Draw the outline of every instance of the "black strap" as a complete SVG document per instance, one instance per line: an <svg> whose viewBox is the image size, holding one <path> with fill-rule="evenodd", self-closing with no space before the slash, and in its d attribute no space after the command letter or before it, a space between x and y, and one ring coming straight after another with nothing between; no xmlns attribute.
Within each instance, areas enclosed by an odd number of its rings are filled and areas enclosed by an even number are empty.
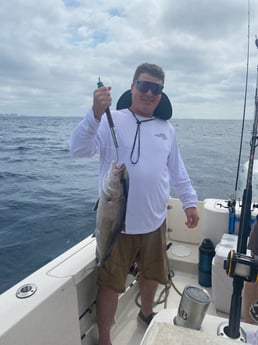
<svg viewBox="0 0 258 345"><path fill-rule="evenodd" d="M141 120L141 121L137 118L134 112L129 108L128 108L134 117L136 121L137 126L135 135L133 145L130 156L131 163L133 164L137 164L139 160L140 156L140 125L144 122L146 122L151 121L155 119L155 117L150 118L145 120ZM134 158L133 158L136 145L136 142L138 142L137 153L137 157L134 161Z"/></svg>

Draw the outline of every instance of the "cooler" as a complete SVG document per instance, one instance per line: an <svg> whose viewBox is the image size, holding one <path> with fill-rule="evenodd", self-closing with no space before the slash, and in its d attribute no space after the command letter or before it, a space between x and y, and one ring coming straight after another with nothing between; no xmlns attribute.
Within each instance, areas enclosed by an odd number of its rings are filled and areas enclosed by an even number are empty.
<svg viewBox="0 0 258 345"><path fill-rule="evenodd" d="M222 237L220 241L215 248L215 255L212 262L212 282L214 303L216 310L223 313L229 314L230 310L230 306L233 288L232 284L233 278L229 277L226 273L224 266L224 260L227 259L228 254L231 249L236 250L237 246L237 242L238 236L225 233Z"/></svg>
<svg viewBox="0 0 258 345"><path fill-rule="evenodd" d="M210 238L215 246L219 243L224 233L228 233L229 216L228 203L226 200L212 199L204 199L204 207L202 216L203 220L202 236L204 238ZM240 211L238 205L236 205L236 216L239 216ZM236 230L236 234L238 230L238 221L235 224Z"/></svg>

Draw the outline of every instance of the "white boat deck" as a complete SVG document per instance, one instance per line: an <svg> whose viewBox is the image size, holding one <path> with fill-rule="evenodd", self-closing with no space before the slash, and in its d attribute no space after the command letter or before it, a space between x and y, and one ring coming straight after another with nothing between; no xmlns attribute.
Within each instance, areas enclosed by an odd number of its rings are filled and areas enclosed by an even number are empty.
<svg viewBox="0 0 258 345"><path fill-rule="evenodd" d="M203 287L198 284L198 251L199 245L185 244L179 243L173 243L174 246L179 245L185 245L191 248L191 255L184 257L176 257L172 252L172 248L168 251L171 267L177 268L174 272L174 276L172 280L177 290L182 293L186 285L189 284L203 288L208 292L211 298L211 302L209 306L205 317L203 323L210 334L211 338L216 337L219 325L223 323L228 324L228 314L217 311L214 304L214 297L212 293L212 288ZM139 308L135 302L136 285L130 295L126 293L126 297L121 296L118 311L119 319L117 319L112 331L112 345L145 345L148 343L143 341L147 329L141 323L137 321L137 315ZM163 323L164 321L174 327L172 320L176 315L181 297L172 285L167 301L167 305L161 304L156 305L153 311L158 312L152 323L157 322ZM236 341L241 342L240 339L234 340L229 338L223 337L218 337L217 343L214 339L214 344L231 343ZM241 322L241 327L245 330L254 330L258 326L244 324L243 328ZM164 287L160 286L157 292L156 296L157 298ZM154 345L162 345L168 343L160 341ZM206 344L214 345L209 338ZM199 345L201 345L203 339L199 338ZM184 345L188 344L185 339L182 343ZM195 342L188 342L191 344L198 344ZM122 301L124 297L127 301Z"/></svg>
<svg viewBox="0 0 258 345"><path fill-rule="evenodd" d="M139 309L135 302L135 292L132 291L131 296L127 295L125 297L121 296L118 309L119 320L117 320L112 332L112 345L136 345L140 344L144 335L146 328L141 323L137 321L137 316ZM175 275L172 280L177 289L182 293L186 284L190 284L201 287L198 283L198 275L196 274L198 271L198 245L184 244L185 245L191 248L191 255L184 257L176 257L172 252L172 246L168 252L171 264L171 268L180 268L180 270L174 270ZM167 310L177 309L179 305L181 297L172 286L169 292L166 306ZM207 314L217 315L214 305L214 303L210 303ZM158 304L154 309L155 313L164 310L164 304ZM160 286L155 297L159 297L160 292L163 290L164 286ZM212 288L205 288L210 295L211 299L213 299L212 294ZM174 246L179 245L183 245L180 243L173 243ZM126 301L122 300L126 297ZM223 313L219 315L223 317Z"/></svg>

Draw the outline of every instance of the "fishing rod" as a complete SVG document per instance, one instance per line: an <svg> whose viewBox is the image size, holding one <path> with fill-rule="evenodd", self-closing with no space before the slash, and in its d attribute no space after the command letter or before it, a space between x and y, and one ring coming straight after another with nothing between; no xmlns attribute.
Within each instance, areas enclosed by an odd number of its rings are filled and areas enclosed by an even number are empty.
<svg viewBox="0 0 258 345"><path fill-rule="evenodd" d="M241 158L242 150L243 138L245 119L246 112L247 92L248 86L249 66L250 46L250 4L248 1L248 30L247 47L246 66L246 76L245 85L244 102L243 111L242 122L241 137L240 141L239 154L237 170L237 174L235 184L235 194L236 194L238 187L239 174Z"/></svg>
<svg viewBox="0 0 258 345"><path fill-rule="evenodd" d="M229 319L229 323L224 329L225 334L229 337L235 339L243 336L243 332L240 327L242 298L242 290L244 285L244 281L254 282L257 281L258 275L258 264L254 257L246 256L247 240L250 233L251 227L250 221L251 217L252 191L252 183L255 149L257 145L258 112L258 65L257 67L257 73L255 97L255 109L252 136L250 144L250 152L248 170L247 174L246 187L243 192L242 203L242 207L241 211L237 247L237 253L233 249L229 252L228 257L224 264L227 274L233 278L233 292L231 300ZM258 49L258 40L256 36L255 43Z"/></svg>
<svg viewBox="0 0 258 345"><path fill-rule="evenodd" d="M247 23L248 21L247 38L247 44L246 65L246 76L245 83L244 102L243 109L242 122L239 152L237 170L235 185L234 195L232 199L228 200L229 221L228 228L228 233L232 234L236 233L235 232L236 212L236 197L238 186L239 175L241 159L243 142L243 137L245 124L246 108L247 97L248 83L249 70L250 50L250 0L248 0L248 18Z"/></svg>
<svg viewBox="0 0 258 345"><path fill-rule="evenodd" d="M114 125L110 110L110 108L108 107L105 112L106 112L106 114L110 129L112 138L113 140L114 145L116 149L117 150L119 146L118 143L117 137ZM99 88L105 85L103 83L99 78L97 85L98 87Z"/></svg>

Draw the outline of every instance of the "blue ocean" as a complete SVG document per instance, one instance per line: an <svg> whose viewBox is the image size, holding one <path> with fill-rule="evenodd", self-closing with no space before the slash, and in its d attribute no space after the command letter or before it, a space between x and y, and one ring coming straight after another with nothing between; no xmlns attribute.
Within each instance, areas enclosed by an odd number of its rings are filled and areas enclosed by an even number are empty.
<svg viewBox="0 0 258 345"><path fill-rule="evenodd" d="M92 233L95 227L95 215L93 209L97 199L98 156L88 159L72 158L69 152L69 141L73 128L82 118L70 117L52 117L0 116L0 135L0 294L19 281ZM238 120L201 120L179 119L175 118L171 121L176 130L178 141L183 158L192 182L196 189L200 200L207 198L219 198L226 199L232 196L235 188L235 184L242 122ZM245 126L242 157L241 161L245 162L249 158L252 121L246 121Z"/></svg>

